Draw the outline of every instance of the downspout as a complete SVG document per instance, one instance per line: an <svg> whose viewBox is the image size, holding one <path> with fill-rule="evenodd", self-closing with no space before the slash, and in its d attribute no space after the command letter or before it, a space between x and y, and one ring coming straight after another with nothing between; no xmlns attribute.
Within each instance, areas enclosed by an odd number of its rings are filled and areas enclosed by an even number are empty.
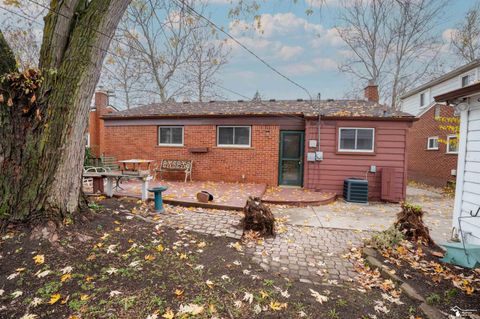
<svg viewBox="0 0 480 319"><path fill-rule="evenodd" d="M466 149L468 130L468 120L469 104L463 101L460 103L456 103L455 108L460 111L460 129L458 151L457 168L457 172L454 207L453 219L452 224L453 224L452 231L452 239L459 239L458 236L459 235L458 231L459 227L458 223L458 219L461 215L462 209L462 201L464 184L464 180L466 160Z"/></svg>

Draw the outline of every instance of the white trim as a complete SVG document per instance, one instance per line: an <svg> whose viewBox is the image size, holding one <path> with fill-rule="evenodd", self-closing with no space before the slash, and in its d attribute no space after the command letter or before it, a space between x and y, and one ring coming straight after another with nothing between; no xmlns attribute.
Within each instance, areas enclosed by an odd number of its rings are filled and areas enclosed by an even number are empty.
<svg viewBox="0 0 480 319"><path fill-rule="evenodd" d="M427 150L438 150L439 148L438 139L440 138L437 136L432 136L427 138ZM436 141L436 147L432 147L431 149L430 144L430 140L432 140L435 139Z"/></svg>
<svg viewBox="0 0 480 319"><path fill-rule="evenodd" d="M447 138L446 153L449 154L458 154L459 145L458 142L458 136L453 134L449 135L448 134ZM452 139L453 138L457 138L457 151L450 151L450 139Z"/></svg>
<svg viewBox="0 0 480 319"><path fill-rule="evenodd" d="M217 126L217 147L232 148L249 148L251 147L252 139L252 126L248 126L224 125L221 125ZM233 131L233 142L235 142L235 128L248 128L249 130L249 141L248 145L244 144L220 144L219 141L219 129L221 128L234 128Z"/></svg>
<svg viewBox="0 0 480 319"><path fill-rule="evenodd" d="M91 147L90 134L88 131L86 134L86 147Z"/></svg>
<svg viewBox="0 0 480 319"><path fill-rule="evenodd" d="M469 111L468 106L460 111L460 135L458 143L458 152L457 169L456 184L454 204L454 213L452 217L452 223L454 227L458 230L458 218L461 214L463 193L465 172L466 158L467 139L468 129L468 119Z"/></svg>
<svg viewBox="0 0 480 319"><path fill-rule="evenodd" d="M338 146L337 151L340 152L349 152L368 153L373 153L375 150L375 128L361 127L339 127L338 130ZM357 130L361 129L366 130L370 130L373 132L372 137L372 149L370 150L347 149L342 149L341 146L341 130L343 129L353 129ZM355 147L357 143L357 132L355 135Z"/></svg>
<svg viewBox="0 0 480 319"><path fill-rule="evenodd" d="M159 125L157 128L157 132L158 146L167 147L183 147L184 145L184 126L178 125L177 126L173 125L169 125L163 126L165 125ZM161 143L160 140L160 129L163 128L181 128L182 130L182 142L181 144L175 143Z"/></svg>

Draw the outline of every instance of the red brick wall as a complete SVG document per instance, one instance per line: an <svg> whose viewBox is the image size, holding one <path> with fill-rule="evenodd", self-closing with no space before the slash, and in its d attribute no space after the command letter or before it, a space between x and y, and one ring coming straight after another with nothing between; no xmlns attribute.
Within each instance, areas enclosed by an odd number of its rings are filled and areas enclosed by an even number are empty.
<svg viewBox="0 0 480 319"><path fill-rule="evenodd" d="M369 199L374 200L380 200L381 192L381 176L383 167L391 167L396 169L394 193L398 200L404 200L406 191L406 167L407 163L406 156L407 131L410 124L406 122L360 121L322 121L320 150L324 152L324 160L315 162L305 162L305 178L304 187L327 192L333 192L339 195L343 195L343 180L354 177L364 179L371 165L376 165L378 173L368 173L369 189ZM375 128L375 153L370 155L352 154L339 154L337 151L338 127L370 127ZM306 124L306 153L315 151L315 148L309 148L308 142L310 139L317 140L318 136L317 121L308 120Z"/></svg>
<svg viewBox="0 0 480 319"><path fill-rule="evenodd" d="M135 158L150 159L158 161L162 159L190 159L194 161L192 176L194 180L203 180L237 182L246 182L265 183L269 185L277 185L278 177L279 127L275 125L252 125L252 147L247 149L243 148L220 148L216 146L216 125L184 125L184 147L172 147L158 146L157 125L144 125L142 126L105 126L105 154L115 157L119 160ZM208 147L208 153L190 153L188 148ZM167 173L164 177L174 179L184 179L184 173Z"/></svg>
<svg viewBox="0 0 480 319"><path fill-rule="evenodd" d="M91 110L89 116L89 123L90 145L92 156L97 158L106 152L105 151L104 147L105 145L105 137L104 120L100 118L106 114L113 112L112 108L108 106L108 96L106 92L96 91L94 97L95 109Z"/></svg>
<svg viewBox="0 0 480 319"><path fill-rule="evenodd" d="M409 133L408 140L409 145L408 168L408 179L435 186L444 187L448 181L454 181L456 177L451 175L451 170L457 168L457 154L446 154L446 145L443 143L439 143L439 150L427 150L427 141L428 137L438 136L441 139L446 140L448 133L439 129L440 122L435 119L435 107L432 107L420 117L418 121L414 123ZM452 117L454 112L453 107L449 106L441 106L441 117Z"/></svg>

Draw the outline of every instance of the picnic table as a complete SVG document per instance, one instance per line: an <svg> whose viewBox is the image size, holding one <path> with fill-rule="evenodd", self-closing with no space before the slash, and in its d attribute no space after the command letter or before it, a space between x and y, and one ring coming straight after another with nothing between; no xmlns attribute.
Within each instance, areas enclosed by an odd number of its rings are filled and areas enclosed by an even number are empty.
<svg viewBox="0 0 480 319"><path fill-rule="evenodd" d="M146 169L149 170L150 170L150 166L154 161L155 160L135 159L130 159L128 160L122 160L117 162L124 164L123 165L123 169L126 171L140 171L141 166L142 164L146 164L147 165ZM128 164L130 164L132 165L129 169Z"/></svg>

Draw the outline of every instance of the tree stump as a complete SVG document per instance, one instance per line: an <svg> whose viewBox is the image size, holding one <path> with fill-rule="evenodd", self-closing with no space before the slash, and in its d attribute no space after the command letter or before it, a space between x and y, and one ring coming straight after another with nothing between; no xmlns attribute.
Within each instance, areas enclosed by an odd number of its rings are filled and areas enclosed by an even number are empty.
<svg viewBox="0 0 480 319"><path fill-rule="evenodd" d="M401 203L402 211L397 214L397 220L395 223L395 227L401 231L404 235L406 239L412 241L416 241L420 240L424 242L429 245L433 243L433 241L430 236L428 227L426 227L423 221L423 215L424 213L421 207L405 203Z"/></svg>
<svg viewBox="0 0 480 319"><path fill-rule="evenodd" d="M275 236L275 219L269 207L262 203L260 197L254 197L250 196L244 209L244 217L241 222L243 227L243 233L245 234L246 231L253 231L257 232L261 236Z"/></svg>

